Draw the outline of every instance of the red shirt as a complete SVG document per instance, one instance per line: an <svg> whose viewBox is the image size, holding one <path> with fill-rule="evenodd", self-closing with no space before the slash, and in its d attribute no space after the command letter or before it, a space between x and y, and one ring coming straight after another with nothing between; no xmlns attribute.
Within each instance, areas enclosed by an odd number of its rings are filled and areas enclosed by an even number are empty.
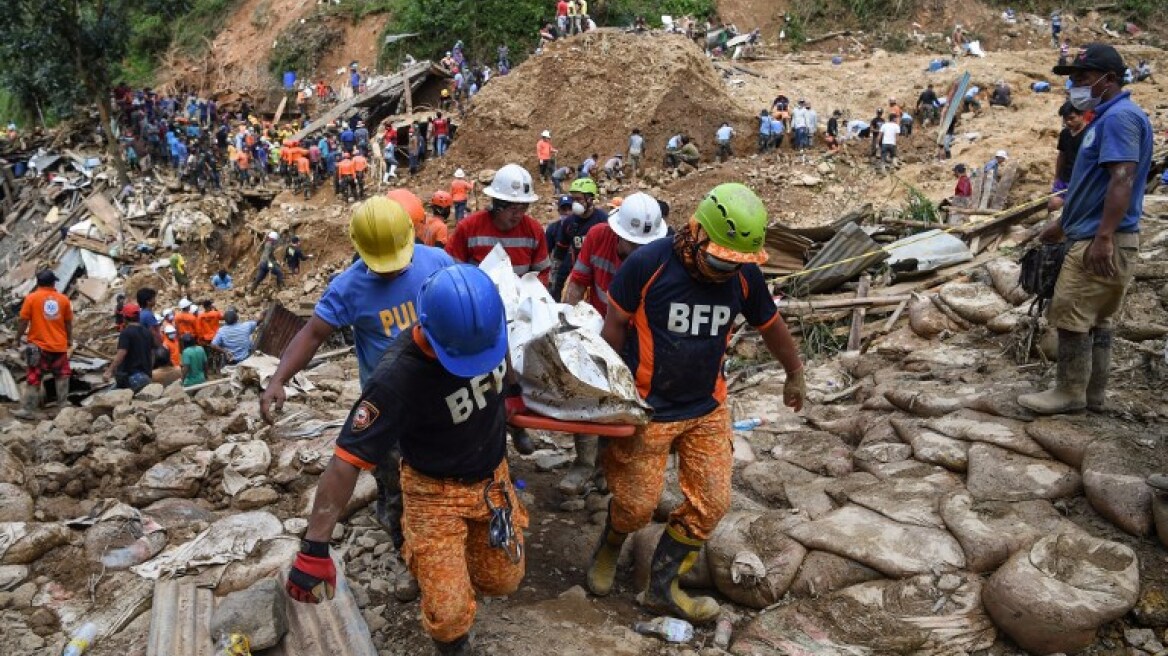
<svg viewBox="0 0 1168 656"><path fill-rule="evenodd" d="M449 125L448 120L443 118L444 119L433 119L432 124L435 137L436 136L447 136L449 129Z"/></svg>
<svg viewBox="0 0 1168 656"><path fill-rule="evenodd" d="M963 175L958 178L956 185L954 194L958 197L972 197L972 186L969 176Z"/></svg>
<svg viewBox="0 0 1168 656"><path fill-rule="evenodd" d="M562 16L566 16L568 13L568 3L564 0L560 0L557 4L556 13L557 17Z"/></svg>
<svg viewBox="0 0 1168 656"><path fill-rule="evenodd" d="M606 316L608 308L608 289L621 263L617 248L619 243L619 237L606 222L592 227L585 236L581 249L569 277L569 281L582 286L589 290L589 301L602 316Z"/></svg>
<svg viewBox="0 0 1168 656"><path fill-rule="evenodd" d="M508 232L502 232L492 222L489 211L482 210L471 214L458 224L454 233L446 244L445 249L456 261L478 265L484 260L496 244L502 245L510 259L515 273L521 276L530 271L536 271L542 283L547 283L550 270L550 262L545 234L539 223L525 214L518 226Z"/></svg>

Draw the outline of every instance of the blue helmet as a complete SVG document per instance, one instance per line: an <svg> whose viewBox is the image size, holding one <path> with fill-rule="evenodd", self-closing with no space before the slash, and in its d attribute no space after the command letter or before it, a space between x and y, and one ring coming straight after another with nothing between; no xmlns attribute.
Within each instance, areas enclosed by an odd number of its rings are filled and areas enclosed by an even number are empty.
<svg viewBox="0 0 1168 656"><path fill-rule="evenodd" d="M456 376L468 378L488 373L502 362L507 352L508 337L504 304L496 288L487 274L478 268L467 264L456 264L442 269L430 275L422 284L417 301L419 323L425 336L445 369Z"/></svg>

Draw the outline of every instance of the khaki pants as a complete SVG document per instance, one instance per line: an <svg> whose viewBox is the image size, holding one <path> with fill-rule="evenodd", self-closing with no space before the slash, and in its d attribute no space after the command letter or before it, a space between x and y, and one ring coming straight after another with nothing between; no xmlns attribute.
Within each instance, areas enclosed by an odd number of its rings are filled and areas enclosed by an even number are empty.
<svg viewBox="0 0 1168 656"><path fill-rule="evenodd" d="M638 431L635 437L611 441L604 451L603 466L613 496L610 509L611 527L617 532L630 533L648 524L661 494L669 452L675 447L679 460L679 484L686 501L670 515L669 524L681 529L693 539L707 540L730 506L732 466L732 436L728 409L720 405L715 411L698 418L674 422L652 422Z"/></svg>
<svg viewBox="0 0 1168 656"><path fill-rule="evenodd" d="M405 559L420 586L423 627L432 638L441 642L451 642L468 633L476 613L476 592L489 596L508 595L518 589L525 572L525 556L514 564L503 549L489 547L488 524L491 515L483 496L488 481L468 483L430 478L419 473L403 462L401 466L401 484L404 500ZM506 507L505 493L510 499L516 538L523 545L522 529L528 526L528 516L511 486L508 467L505 461L494 471L491 501L496 507Z"/></svg>
<svg viewBox="0 0 1168 656"><path fill-rule="evenodd" d="M1068 251L1059 274L1048 314L1048 323L1058 329L1079 333L1086 333L1096 328L1105 330L1111 328L1111 318L1120 310L1125 293L1133 277L1138 254L1138 235L1116 235L1114 261L1117 272L1115 277L1105 278L1088 271L1084 265L1084 256L1092 241L1088 240L1074 242Z"/></svg>

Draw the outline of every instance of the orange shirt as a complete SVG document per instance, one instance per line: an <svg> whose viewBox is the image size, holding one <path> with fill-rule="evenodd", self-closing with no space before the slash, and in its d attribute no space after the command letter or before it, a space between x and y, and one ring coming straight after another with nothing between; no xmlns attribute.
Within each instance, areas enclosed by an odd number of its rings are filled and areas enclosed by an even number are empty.
<svg viewBox="0 0 1168 656"><path fill-rule="evenodd" d="M354 175L354 165L351 159L342 159L337 164L337 172L339 176L344 177L348 176L351 177Z"/></svg>
<svg viewBox="0 0 1168 656"><path fill-rule="evenodd" d="M541 161L551 160L552 156L553 148L550 140L540 139L537 143L536 149L537 153L537 159Z"/></svg>
<svg viewBox="0 0 1168 656"><path fill-rule="evenodd" d="M213 339L219 328L222 317L222 313L217 310L204 310L201 314L196 317L197 321L197 336L200 341L209 343Z"/></svg>
<svg viewBox="0 0 1168 656"><path fill-rule="evenodd" d="M308 158L301 156L296 160L296 164L298 172L302 174L309 174L311 170L310 162Z"/></svg>
<svg viewBox="0 0 1168 656"><path fill-rule="evenodd" d="M190 312L178 311L175 315L174 321L177 334L181 337L182 335L189 334L196 335L198 330L197 325L198 318Z"/></svg>
<svg viewBox="0 0 1168 656"><path fill-rule="evenodd" d="M451 193L453 202L467 202L469 193L473 190L473 183L465 180L456 178L451 182Z"/></svg>
<svg viewBox="0 0 1168 656"><path fill-rule="evenodd" d="M68 335L65 324L73 321L73 312L69 299L51 287L38 287L24 299L19 316L28 323L28 341L48 353L65 353L68 349Z"/></svg>
<svg viewBox="0 0 1168 656"><path fill-rule="evenodd" d="M169 339L164 334L162 340L163 344L167 349L170 354L170 361L172 366L177 367L181 367L181 354L179 345L177 341Z"/></svg>
<svg viewBox="0 0 1168 656"><path fill-rule="evenodd" d="M357 155L352 158L354 173L362 173L366 170L368 165L367 160L363 155Z"/></svg>
<svg viewBox="0 0 1168 656"><path fill-rule="evenodd" d="M419 234L423 243L427 246L435 246L439 244L445 245L448 237L448 228L444 219L435 215L431 215L426 218L424 226Z"/></svg>
<svg viewBox="0 0 1168 656"><path fill-rule="evenodd" d="M250 166L250 157L246 151L240 151L237 155L236 163L239 169L244 170L248 169Z"/></svg>

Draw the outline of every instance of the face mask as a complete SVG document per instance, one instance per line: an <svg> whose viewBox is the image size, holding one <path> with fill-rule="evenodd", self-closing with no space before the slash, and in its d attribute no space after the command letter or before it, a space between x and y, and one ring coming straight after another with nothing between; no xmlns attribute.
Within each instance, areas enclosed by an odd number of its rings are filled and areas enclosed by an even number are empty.
<svg viewBox="0 0 1168 656"><path fill-rule="evenodd" d="M710 268L722 273L732 273L737 271L741 266L741 264L733 262L725 261L708 254L704 254L704 261Z"/></svg>
<svg viewBox="0 0 1168 656"><path fill-rule="evenodd" d="M1072 106L1081 111L1087 111L1092 110L1100 104L1101 98L1093 97L1093 92L1094 84L1087 86L1081 86L1071 87L1068 92L1068 99ZM1100 78L1096 83L1105 78Z"/></svg>
<svg viewBox="0 0 1168 656"><path fill-rule="evenodd" d="M586 211L586 207L582 204L578 202L573 202L572 207L572 213L577 216L583 216Z"/></svg>

